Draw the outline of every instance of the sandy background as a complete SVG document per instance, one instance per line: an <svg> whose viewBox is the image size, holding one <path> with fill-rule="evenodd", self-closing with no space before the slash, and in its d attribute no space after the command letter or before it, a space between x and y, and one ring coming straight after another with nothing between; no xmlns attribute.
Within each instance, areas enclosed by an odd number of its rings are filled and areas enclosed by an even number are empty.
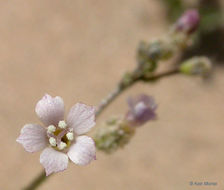
<svg viewBox="0 0 224 190"><path fill-rule="evenodd" d="M64 98L67 110L77 101L95 105L110 92L125 71L134 68L135 62L135 50L138 43L141 39L151 39L159 36L167 30L167 25L164 19L164 11L157 0L62 0L40 0L36 1L16 0L1 0L0 5L0 133L1 144L0 153L1 157L0 166L0 190L13 190L20 189L41 171L42 167L39 162L39 153L32 154L28 153L15 141L19 134L22 126L27 123L39 123L34 111L35 104L46 92L54 96L59 95ZM98 121L99 123L112 114L123 114L128 109L125 101L129 93L133 95L142 92L153 95L159 104L158 114L160 119L155 122L151 122L138 130L135 136L128 146L110 156L98 153L96 161L86 167L80 167L70 164L69 169L62 173L52 176L47 183L43 184L39 189L44 190L52 189L57 190L63 189L72 190L155 190L224 189L224 84L223 69L216 66L214 79L207 84L200 79L181 76L176 76L159 81L156 85L150 85L138 84L118 98ZM219 183L216 187L189 186L190 181L206 181Z"/></svg>

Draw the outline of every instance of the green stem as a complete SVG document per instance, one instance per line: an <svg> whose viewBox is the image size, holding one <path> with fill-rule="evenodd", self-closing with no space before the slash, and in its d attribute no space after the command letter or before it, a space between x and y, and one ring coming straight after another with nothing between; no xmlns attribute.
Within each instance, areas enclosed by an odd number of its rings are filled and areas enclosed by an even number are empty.
<svg viewBox="0 0 224 190"><path fill-rule="evenodd" d="M106 98L102 100L98 107L97 111L96 112L96 117L98 117L102 112L103 111L120 95L127 89L134 85L136 82L141 81L148 82L152 82L159 79L170 76L175 75L180 73L179 70L180 69L174 68L176 69L172 69L172 70L157 74L153 76L145 77L147 76L140 76L136 78L129 82L126 86L118 85L118 87L116 87L114 91L109 94Z"/></svg>
<svg viewBox="0 0 224 190"><path fill-rule="evenodd" d="M23 188L23 190L34 190L35 189L45 181L46 181L46 178L47 180L50 176L47 177L44 170L35 178L34 179L27 187Z"/></svg>
<svg viewBox="0 0 224 190"><path fill-rule="evenodd" d="M132 86L136 81L134 81L130 82L127 86L123 87L119 86L114 89L115 90L111 92L106 98L102 100L98 106L98 107L95 114L97 118L100 114L101 114L103 110L107 108L114 100L128 88Z"/></svg>
<svg viewBox="0 0 224 190"><path fill-rule="evenodd" d="M161 78L172 76L180 73L179 69L177 68L175 68L175 69L161 73L158 74L153 76L145 77L146 76L140 77L140 81L141 80L145 82L150 82L151 80L151 82L156 80L163 79Z"/></svg>

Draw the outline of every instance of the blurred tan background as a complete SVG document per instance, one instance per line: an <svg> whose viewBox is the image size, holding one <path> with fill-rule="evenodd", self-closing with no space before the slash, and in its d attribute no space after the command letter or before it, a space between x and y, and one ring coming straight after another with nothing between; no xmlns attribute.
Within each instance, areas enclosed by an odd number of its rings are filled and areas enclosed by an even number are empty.
<svg viewBox="0 0 224 190"><path fill-rule="evenodd" d="M29 154L15 141L19 134L22 126L27 123L39 123L34 111L36 102L47 92L53 96L59 95L64 98L67 110L75 103L79 101L95 105L112 90L124 72L135 67L135 51L139 41L143 39L150 39L161 36L167 30L168 26L164 19L165 13L158 0L50 0L27 1L23 0L1 0L0 5L0 133L1 144L0 153L1 157L0 166L0 190L13 190L20 189L26 185L42 170L39 160L39 153ZM139 84L125 93L110 106L98 121L99 123L111 115L123 114L127 110L126 99L129 94L133 95L143 92L154 96L159 105L158 112L159 117L158 121L149 123L138 130L136 135L126 147L109 156L98 152L96 161L86 167L80 167L70 164L68 170L53 176L38 189L45 190L51 189L86 190L92 189L103 190L155 190L224 189L224 69L216 66L213 79L207 83L198 78L179 76L168 78L160 81L155 85ZM189 186L190 181L202 181L217 182L218 186L212 187Z"/></svg>

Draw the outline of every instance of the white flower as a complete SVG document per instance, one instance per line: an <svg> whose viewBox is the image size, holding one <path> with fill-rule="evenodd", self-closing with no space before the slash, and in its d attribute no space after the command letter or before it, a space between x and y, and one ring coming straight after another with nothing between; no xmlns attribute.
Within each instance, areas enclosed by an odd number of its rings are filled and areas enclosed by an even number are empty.
<svg viewBox="0 0 224 190"><path fill-rule="evenodd" d="M95 110L93 107L80 103L75 104L71 109L65 122L64 117L64 103L61 97L56 97L54 98L47 94L37 103L35 110L39 118L43 123L45 127L35 124L27 124L22 128L20 136L17 138L17 142L23 145L26 151L31 152L35 152L44 149L40 156L40 162L45 169L47 176L54 172L59 172L65 170L67 167L69 159L76 164L81 165L85 165L89 164L92 160L96 159L96 153L95 144L92 138L84 135L83 134L88 132L95 124Z"/></svg>

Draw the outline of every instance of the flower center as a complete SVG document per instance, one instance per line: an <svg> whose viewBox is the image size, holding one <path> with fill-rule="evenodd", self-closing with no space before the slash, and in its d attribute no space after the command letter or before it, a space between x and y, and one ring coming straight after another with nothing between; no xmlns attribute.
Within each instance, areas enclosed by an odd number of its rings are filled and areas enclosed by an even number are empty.
<svg viewBox="0 0 224 190"><path fill-rule="evenodd" d="M143 102L139 102L135 107L135 112L137 115L141 115L145 110L147 108L145 104Z"/></svg>
<svg viewBox="0 0 224 190"><path fill-rule="evenodd" d="M62 151L63 150L67 148L71 145L71 143L74 139L74 134L72 129L68 127L65 121L61 121L57 124L59 125L56 127L53 125L48 126L47 131L48 136L49 138L49 142L50 144L54 149Z"/></svg>

